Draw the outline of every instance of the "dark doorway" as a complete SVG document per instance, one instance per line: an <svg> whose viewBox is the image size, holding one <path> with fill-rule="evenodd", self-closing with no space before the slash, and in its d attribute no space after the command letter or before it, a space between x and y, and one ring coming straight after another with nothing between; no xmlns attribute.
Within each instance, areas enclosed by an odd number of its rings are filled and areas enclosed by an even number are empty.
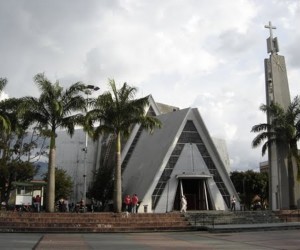
<svg viewBox="0 0 300 250"><path fill-rule="evenodd" d="M184 195L186 196L187 202L187 210L210 210L212 209L211 200L207 191L206 179L182 179L178 181L178 183L177 190L174 205L174 210L180 210L180 196L181 188L180 181L182 182L182 186Z"/></svg>

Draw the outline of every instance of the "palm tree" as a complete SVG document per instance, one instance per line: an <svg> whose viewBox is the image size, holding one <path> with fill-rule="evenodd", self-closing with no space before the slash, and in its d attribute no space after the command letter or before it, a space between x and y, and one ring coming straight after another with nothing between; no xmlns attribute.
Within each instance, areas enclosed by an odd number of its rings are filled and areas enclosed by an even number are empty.
<svg viewBox="0 0 300 250"><path fill-rule="evenodd" d="M10 149L9 142L13 137L18 138L23 134L24 134L26 130L28 127L25 121L22 121L19 116L19 107L21 107L23 102L22 99L13 98L10 98L0 101L0 113L4 120L4 123L8 124L7 128L2 124L1 123L0 128L4 128L0 131L0 150L2 150L1 157L2 159L6 158L7 154Z"/></svg>
<svg viewBox="0 0 300 250"><path fill-rule="evenodd" d="M300 100L298 96L296 96L286 110L282 108L279 104L273 103L269 105L261 105L260 110L264 112L269 114L271 118L269 123L264 123L253 126L251 132L260 133L252 140L252 146L256 147L263 143L262 150L262 156L266 153L267 149L271 148L272 145L275 145L283 149L282 152L285 152L285 157L288 163L289 192L290 208L292 208L296 206L295 196L294 192L295 182L295 177L293 167L294 161L297 165L297 174L298 180L300 177L300 158L298 154L297 143L300 137Z"/></svg>
<svg viewBox="0 0 300 250"><path fill-rule="evenodd" d="M134 99L137 89L124 83L120 89L117 88L114 80L109 80L110 91L102 94L92 103L93 109L87 113L87 125L92 126L96 121L100 123L93 132L94 139L97 139L102 133L110 133L116 136L116 162L114 174L114 211L118 213L121 212L122 199L121 180L121 136L128 137L131 131L132 125L139 124L149 131L152 132L155 127L160 127L161 123L157 118L148 116L145 115L145 109L147 105L149 105L148 97L138 99Z"/></svg>
<svg viewBox="0 0 300 250"><path fill-rule="evenodd" d="M9 131L10 129L11 124L9 119L5 113L6 113L5 110L1 110L0 108L0 128L3 128L4 131ZM0 94L1 94L3 90L7 83L7 79L3 78L0 78ZM4 101L0 101L1 103Z"/></svg>
<svg viewBox="0 0 300 250"><path fill-rule="evenodd" d="M74 126L79 123L80 118L82 119L83 115L79 113L74 113L76 112L85 110L86 104L84 97L80 93L84 91L86 87L85 85L79 82L72 85L64 91L57 80L55 83L51 83L43 74L38 74L33 78L41 93L40 98L29 97L25 98L24 111L24 119L29 119L31 123L35 123L44 128L44 134L50 138L49 160L48 169L47 202L47 212L54 212L55 196L55 178L56 156L56 130L59 128L66 129L71 137L74 133Z"/></svg>

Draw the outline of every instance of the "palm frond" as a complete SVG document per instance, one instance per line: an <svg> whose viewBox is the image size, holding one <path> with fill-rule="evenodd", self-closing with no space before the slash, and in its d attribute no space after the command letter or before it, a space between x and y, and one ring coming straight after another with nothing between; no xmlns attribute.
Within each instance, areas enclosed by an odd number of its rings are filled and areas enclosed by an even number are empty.
<svg viewBox="0 0 300 250"><path fill-rule="evenodd" d="M251 132L258 132L265 131L269 131L271 127L270 125L266 123L261 123L263 124L254 125L251 130Z"/></svg>

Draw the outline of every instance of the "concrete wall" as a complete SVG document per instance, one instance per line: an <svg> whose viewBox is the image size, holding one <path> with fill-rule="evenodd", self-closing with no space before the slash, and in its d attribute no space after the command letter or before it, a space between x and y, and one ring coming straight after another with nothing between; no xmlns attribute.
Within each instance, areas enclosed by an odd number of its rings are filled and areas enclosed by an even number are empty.
<svg viewBox="0 0 300 250"><path fill-rule="evenodd" d="M57 138L56 142L57 148L57 164L58 168L65 169L72 178L74 186L74 190L71 198L70 199L71 202L78 202L83 197L84 183L84 161L85 153L83 149L85 148L85 134L82 129L77 129L74 134L72 138L64 131L57 132ZM93 171L95 171L95 159L97 155L96 152L96 143L91 140L91 138L88 138L88 148L86 157L87 191L93 177Z"/></svg>

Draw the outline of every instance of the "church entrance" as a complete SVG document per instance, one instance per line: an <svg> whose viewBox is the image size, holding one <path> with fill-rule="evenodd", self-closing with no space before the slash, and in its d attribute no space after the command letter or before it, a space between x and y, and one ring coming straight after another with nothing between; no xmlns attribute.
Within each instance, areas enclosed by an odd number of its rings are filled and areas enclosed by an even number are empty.
<svg viewBox="0 0 300 250"><path fill-rule="evenodd" d="M180 210L180 200L182 192L186 197L187 201L187 210L211 210L212 208L211 200L208 193L207 188L206 179L179 179L177 189L174 205L174 210Z"/></svg>

